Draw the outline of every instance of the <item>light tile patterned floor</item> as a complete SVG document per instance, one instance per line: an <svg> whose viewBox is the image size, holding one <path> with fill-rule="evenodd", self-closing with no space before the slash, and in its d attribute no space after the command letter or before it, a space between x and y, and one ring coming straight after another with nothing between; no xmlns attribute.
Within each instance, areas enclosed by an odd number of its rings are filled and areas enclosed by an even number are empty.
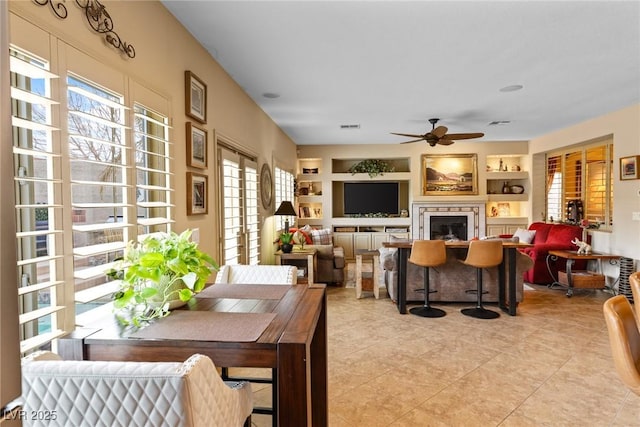
<svg viewBox="0 0 640 427"><path fill-rule="evenodd" d="M600 291L577 291L571 299L561 290L550 290L543 286L532 285L533 290L527 291L515 317L504 315L495 320L477 320L460 314L461 304L439 304L448 314L444 318L430 319L398 314L395 306L386 296L376 301L371 295L357 301L354 289L329 287L328 292L329 391L329 420L332 427L353 426L640 426L640 398L627 390L616 375L610 353L606 328L601 310L602 304L610 295ZM270 425L269 418L256 416L253 423L258 426ZM256 390L256 400L263 400L269 393L265 390Z"/></svg>

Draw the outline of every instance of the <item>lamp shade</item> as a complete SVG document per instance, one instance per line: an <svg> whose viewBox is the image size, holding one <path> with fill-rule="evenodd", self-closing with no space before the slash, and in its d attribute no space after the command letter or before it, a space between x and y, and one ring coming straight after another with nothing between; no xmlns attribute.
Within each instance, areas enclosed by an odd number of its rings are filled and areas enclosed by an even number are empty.
<svg viewBox="0 0 640 427"><path fill-rule="evenodd" d="M295 216L297 215L295 210L291 202L289 201L282 201L280 205L276 211L275 211L274 215L285 216Z"/></svg>

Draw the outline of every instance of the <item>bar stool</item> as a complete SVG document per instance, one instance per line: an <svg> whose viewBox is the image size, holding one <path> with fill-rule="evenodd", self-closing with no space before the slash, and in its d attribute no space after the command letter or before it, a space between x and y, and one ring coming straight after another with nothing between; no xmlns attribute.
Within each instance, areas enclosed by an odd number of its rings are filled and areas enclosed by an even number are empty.
<svg viewBox="0 0 640 427"><path fill-rule="evenodd" d="M458 260L464 264L477 268L477 290L468 292L477 292L477 304L475 308L461 309L462 314L473 317L483 319L495 319L501 315L497 312L485 309L482 304L483 284L482 282L483 278L482 269L492 267L502 264L503 256L503 246L501 240L487 240L481 241L478 240L470 242L466 260Z"/></svg>
<svg viewBox="0 0 640 427"><path fill-rule="evenodd" d="M437 291L430 291L430 276L429 278L430 267L435 267L446 263L446 249L444 240L417 240L413 242L410 257L408 261L419 266L424 267L424 305L421 307L414 307L409 310L411 314L417 315L423 317L435 318L445 316L446 312L440 309L431 307L429 300L429 294Z"/></svg>

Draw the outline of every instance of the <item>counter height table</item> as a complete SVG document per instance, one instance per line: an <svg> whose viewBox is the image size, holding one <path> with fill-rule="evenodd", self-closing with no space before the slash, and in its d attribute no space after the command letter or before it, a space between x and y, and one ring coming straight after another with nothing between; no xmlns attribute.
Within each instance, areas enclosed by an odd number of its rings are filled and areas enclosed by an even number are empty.
<svg viewBox="0 0 640 427"><path fill-rule="evenodd" d="M325 285L264 285L216 284L210 286L191 300L187 306L172 311L170 315L136 331L124 330L116 323L112 315L90 328L78 329L68 337L60 340L59 351L63 359L117 361L182 362L196 352L211 358L218 367L246 367L271 368L277 379L274 425L287 426L324 426L328 425L326 302Z"/></svg>
<svg viewBox="0 0 640 427"><path fill-rule="evenodd" d="M503 250L504 252L503 261L499 266L498 302L499 308L506 312L512 316L516 315L517 302L516 299L516 252L518 248L531 247L531 244L503 241ZM406 314L406 282L407 262L412 245L411 241L406 242L384 242L383 246L389 248L398 248L398 288L397 303L398 311L402 314ZM447 241L445 243L447 248L457 248L468 249L470 241ZM506 281L506 269L507 263L509 270L508 297L507 302Z"/></svg>

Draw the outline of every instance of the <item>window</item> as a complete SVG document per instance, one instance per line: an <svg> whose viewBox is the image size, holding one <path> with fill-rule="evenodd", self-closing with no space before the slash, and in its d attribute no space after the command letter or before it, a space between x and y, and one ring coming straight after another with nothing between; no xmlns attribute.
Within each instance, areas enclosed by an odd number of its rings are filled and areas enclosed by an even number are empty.
<svg viewBox="0 0 640 427"><path fill-rule="evenodd" d="M50 71L48 62L18 48L11 48L11 63L13 146L16 181L16 205L21 337L21 349L23 353L42 348L49 349L56 338L102 313L111 311L111 296L118 284L105 277L105 270L122 254L127 242L155 232L170 231L173 209L170 164L169 118L161 113L138 103L79 74L67 71L61 79ZM144 98L160 105L169 105L160 96L145 91ZM131 89L139 87L132 80L124 78ZM60 100L52 99L52 93L61 93Z"/></svg>
<svg viewBox="0 0 640 427"><path fill-rule="evenodd" d="M599 223L601 227L608 228L612 227L613 209L613 145L611 141L586 145L581 148L547 154L546 218L550 221L558 221L575 222L585 218L594 223Z"/></svg>
<svg viewBox="0 0 640 427"><path fill-rule="evenodd" d="M57 140L60 132L52 125L53 107L57 103L51 99L52 85L57 76L48 71L49 63L12 47L10 54L14 167L16 178L15 191L18 261L20 327L21 331L21 351L25 352L38 348L47 348L50 341L64 334L62 322L64 305L63 297L62 206L61 151Z"/></svg>
<svg viewBox="0 0 640 427"><path fill-rule="evenodd" d="M274 186L275 190L274 197L275 205L276 210L280 205L282 201L289 201L294 203L294 176L291 172L281 169L276 166L275 168L274 181ZM286 218L283 216L278 218L282 220L282 224L277 224L282 227ZM289 218L288 219L291 223L295 223L295 218Z"/></svg>
<svg viewBox="0 0 640 427"><path fill-rule="evenodd" d="M254 265L259 263L260 255L258 204L258 181L257 164L253 159L234 150L220 145L218 151L221 164L220 169L220 192L222 196L222 210L224 214L222 220L223 252L223 264L229 265L240 264Z"/></svg>

